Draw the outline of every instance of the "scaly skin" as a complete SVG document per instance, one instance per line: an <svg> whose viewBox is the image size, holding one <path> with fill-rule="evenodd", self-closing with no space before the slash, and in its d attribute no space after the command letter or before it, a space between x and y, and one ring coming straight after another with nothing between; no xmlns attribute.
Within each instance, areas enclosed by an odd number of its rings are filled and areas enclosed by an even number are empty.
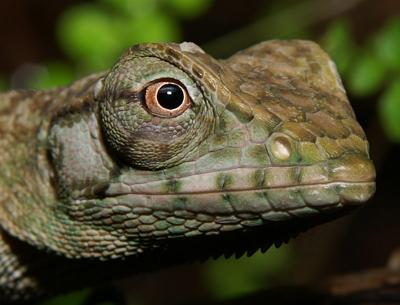
<svg viewBox="0 0 400 305"><path fill-rule="evenodd" d="M354 115L334 66L328 56L314 43L303 41L272 41L259 44L238 53L226 60L215 60L193 44L146 44L135 46L126 52L108 73L89 76L66 88L35 92L11 92L0 95L0 233L0 300L27 299L44 294L186 260L206 258L212 256L251 253L260 248L265 249L273 242L281 242L299 231L333 217L369 199L375 191L375 172L369 157L367 140ZM187 90L192 103L183 113L174 117L161 117L151 112L144 102L143 89L160 79L176 80Z"/></svg>

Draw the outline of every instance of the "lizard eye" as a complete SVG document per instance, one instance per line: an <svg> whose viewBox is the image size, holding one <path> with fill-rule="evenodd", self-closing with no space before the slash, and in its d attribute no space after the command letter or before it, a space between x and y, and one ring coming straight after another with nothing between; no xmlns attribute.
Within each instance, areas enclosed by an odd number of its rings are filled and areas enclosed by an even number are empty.
<svg viewBox="0 0 400 305"><path fill-rule="evenodd" d="M181 114L189 107L191 103L188 92L183 86L176 82L172 81L159 81L159 82L152 84L146 88L145 95L145 101L146 105L150 112L157 116L164 117L175 117Z"/></svg>

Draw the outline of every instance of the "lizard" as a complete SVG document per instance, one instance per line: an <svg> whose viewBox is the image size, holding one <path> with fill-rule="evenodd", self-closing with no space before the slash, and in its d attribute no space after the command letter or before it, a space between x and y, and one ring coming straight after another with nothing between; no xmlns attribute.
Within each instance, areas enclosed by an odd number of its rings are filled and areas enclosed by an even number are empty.
<svg viewBox="0 0 400 305"><path fill-rule="evenodd" d="M336 218L360 206L375 193L375 170L369 154L369 144L349 102L334 63L316 43L302 40L271 40L254 45L223 60L216 60L194 43L146 43L133 46L124 53L110 70L85 77L66 87L34 91L9 91L0 95L0 301L22 301L172 264L221 256L250 255L259 249L265 251L273 244L278 245L310 227Z"/></svg>

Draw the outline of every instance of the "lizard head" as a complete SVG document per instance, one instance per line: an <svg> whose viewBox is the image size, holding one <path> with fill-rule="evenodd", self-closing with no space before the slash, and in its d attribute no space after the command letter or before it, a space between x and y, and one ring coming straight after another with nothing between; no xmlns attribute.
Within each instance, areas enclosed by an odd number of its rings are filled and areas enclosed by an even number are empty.
<svg viewBox="0 0 400 305"><path fill-rule="evenodd" d="M57 200L50 213L54 214L54 234L60 234L61 238L47 238L43 244L70 257L97 257L105 259L135 255L144 257L155 250L170 254L205 256L249 252L286 239L293 231L324 221L327 216L347 210L368 200L375 191L375 171L369 156L367 140L354 115L332 61L315 43L301 41L272 41L259 44L238 53L226 60L215 60L194 44L146 44L134 46L126 52L109 72L102 76L86 90L85 105L53 118L49 128L49 150L55 178ZM34 244L44 235L37 234Z"/></svg>

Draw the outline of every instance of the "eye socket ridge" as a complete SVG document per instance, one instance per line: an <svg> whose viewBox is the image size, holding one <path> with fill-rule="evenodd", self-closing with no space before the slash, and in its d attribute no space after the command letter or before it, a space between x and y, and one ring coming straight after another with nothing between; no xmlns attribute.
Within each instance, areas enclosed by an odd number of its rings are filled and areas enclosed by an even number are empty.
<svg viewBox="0 0 400 305"><path fill-rule="evenodd" d="M149 111L153 114L157 116L164 117L175 117L181 115L191 104L191 100L189 96L188 92L185 86L178 81L174 79L160 79L153 82L145 88L144 93L144 101Z"/></svg>

